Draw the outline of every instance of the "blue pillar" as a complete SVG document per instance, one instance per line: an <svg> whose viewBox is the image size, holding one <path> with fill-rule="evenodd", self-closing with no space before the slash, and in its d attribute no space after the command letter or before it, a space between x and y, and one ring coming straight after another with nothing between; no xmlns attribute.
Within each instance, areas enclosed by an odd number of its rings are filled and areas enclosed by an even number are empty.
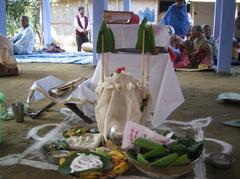
<svg viewBox="0 0 240 179"><path fill-rule="evenodd" d="M215 5L214 21L214 25L213 30L214 37L215 39L219 39L220 32L220 28L221 14L221 9L223 0L216 0Z"/></svg>
<svg viewBox="0 0 240 179"><path fill-rule="evenodd" d="M106 0L93 0L93 46L94 50L93 55L93 64L96 65L97 65L98 59L97 52L96 54L96 49L97 39L100 27L103 21L103 13L105 5Z"/></svg>
<svg viewBox="0 0 240 179"><path fill-rule="evenodd" d="M6 0L0 0L0 33L4 34L2 35L7 35L6 24Z"/></svg>
<svg viewBox="0 0 240 179"><path fill-rule="evenodd" d="M51 15L50 4L50 0L42 0L42 17L43 33L43 46L46 47L47 47L47 45L52 43L51 30L51 17L50 13Z"/></svg>
<svg viewBox="0 0 240 179"><path fill-rule="evenodd" d="M132 4L131 6L131 0L123 0L123 10L126 11L131 11L132 7L131 8Z"/></svg>
<svg viewBox="0 0 240 179"><path fill-rule="evenodd" d="M108 6L109 0L105 0L104 3L104 10L108 10Z"/></svg>
<svg viewBox="0 0 240 179"><path fill-rule="evenodd" d="M231 68L232 50L232 46L234 27L234 21L235 15L236 1L234 0L222 0L221 14L220 29L220 34L219 41L220 39L219 46L218 61L217 72L220 73L229 73Z"/></svg>

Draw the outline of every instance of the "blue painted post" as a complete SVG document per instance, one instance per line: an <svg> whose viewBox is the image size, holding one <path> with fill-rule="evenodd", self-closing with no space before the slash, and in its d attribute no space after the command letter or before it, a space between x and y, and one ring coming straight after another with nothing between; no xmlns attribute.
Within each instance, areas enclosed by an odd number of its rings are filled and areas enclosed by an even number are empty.
<svg viewBox="0 0 240 179"><path fill-rule="evenodd" d="M108 6L109 0L105 0L104 3L104 10L108 10Z"/></svg>
<svg viewBox="0 0 240 179"><path fill-rule="evenodd" d="M126 11L131 11L132 7L131 8L132 4L131 6L131 0L123 0L123 10Z"/></svg>
<svg viewBox="0 0 240 179"><path fill-rule="evenodd" d="M220 30L221 13L221 9L223 0L216 0L215 5L214 20L214 25L213 30L214 38L218 40L219 40Z"/></svg>
<svg viewBox="0 0 240 179"><path fill-rule="evenodd" d="M221 12L220 31L220 43L219 47L218 60L217 72L220 73L229 73L231 68L232 50L232 46L234 27L234 21L235 15L236 1L234 0L223 0L222 3Z"/></svg>
<svg viewBox="0 0 240 179"><path fill-rule="evenodd" d="M52 43L51 30L51 17L50 13L51 15L50 4L50 0L42 0L42 17L43 33L43 40L44 38L43 45L45 47L47 47L47 45Z"/></svg>
<svg viewBox="0 0 240 179"><path fill-rule="evenodd" d="M103 19L103 13L105 5L106 0L93 0L93 46L94 50L93 55L93 65L95 65L96 67L98 60L98 56L96 52L97 39L100 27L102 23Z"/></svg>
<svg viewBox="0 0 240 179"><path fill-rule="evenodd" d="M0 33L4 34L2 35L7 35L6 24L6 0L0 0Z"/></svg>

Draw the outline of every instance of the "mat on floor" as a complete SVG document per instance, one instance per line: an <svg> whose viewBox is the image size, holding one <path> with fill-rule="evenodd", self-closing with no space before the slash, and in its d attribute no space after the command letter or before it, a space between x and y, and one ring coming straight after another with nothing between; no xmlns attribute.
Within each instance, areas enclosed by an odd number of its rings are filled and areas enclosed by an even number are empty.
<svg viewBox="0 0 240 179"><path fill-rule="evenodd" d="M92 63L93 57L92 53L84 52L69 52L55 53L37 52L32 53L34 54L28 55L15 55L17 63L61 63L66 64L70 63L71 64L90 64Z"/></svg>

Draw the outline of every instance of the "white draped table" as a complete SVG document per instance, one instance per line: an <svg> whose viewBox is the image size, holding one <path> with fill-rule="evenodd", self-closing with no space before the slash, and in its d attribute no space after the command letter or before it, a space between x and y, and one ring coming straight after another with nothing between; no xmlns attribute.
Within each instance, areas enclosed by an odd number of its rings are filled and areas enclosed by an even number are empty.
<svg viewBox="0 0 240 179"><path fill-rule="evenodd" d="M150 55L149 62L149 86L150 92L153 102L153 109L154 114L153 116L152 123L153 127L157 127L179 106L184 102L184 98L181 91L172 63L168 54L161 54L157 55ZM113 73L118 67L125 67L127 72L128 72L136 78L140 80L141 76L141 54L123 54L125 53L116 54L110 53L108 59L109 57L108 64L108 68L109 74ZM100 60L97 65L95 72L91 81L91 83L97 85L100 80L101 80L102 76L102 60Z"/></svg>
<svg viewBox="0 0 240 179"><path fill-rule="evenodd" d="M115 47L116 49L123 48L135 48L136 42L137 41L139 25L137 24L111 24L109 25L114 35L115 41ZM172 36L174 33L171 28L170 26L163 25L157 24L159 25L153 24L153 27L155 35L156 46L159 47L168 47L170 44L170 40Z"/></svg>

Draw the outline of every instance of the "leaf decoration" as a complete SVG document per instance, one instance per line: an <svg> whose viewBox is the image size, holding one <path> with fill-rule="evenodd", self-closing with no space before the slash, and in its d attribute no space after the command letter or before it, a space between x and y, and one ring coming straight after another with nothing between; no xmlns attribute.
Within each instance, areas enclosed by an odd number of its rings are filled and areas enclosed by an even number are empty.
<svg viewBox="0 0 240 179"><path fill-rule="evenodd" d="M115 49L115 41L113 33L111 29L107 25L105 22L103 22L99 31L97 42L97 53L108 52L114 51ZM104 45L104 47L101 46ZM103 39L103 44L102 42Z"/></svg>
<svg viewBox="0 0 240 179"><path fill-rule="evenodd" d="M147 24L147 18L145 17L141 23L138 30L138 35L137 42L135 48L141 50L142 50L143 46L142 47L143 43L143 36L146 24Z"/></svg>
<svg viewBox="0 0 240 179"><path fill-rule="evenodd" d="M145 41L144 48L145 46L144 50L145 54L147 52L152 53L154 52L156 44L155 41L155 36L154 31L152 25L147 25L147 18L145 17L141 23L138 30L138 35L137 42L135 48L139 50L143 50L143 39L144 33L145 31L145 36L144 43Z"/></svg>

